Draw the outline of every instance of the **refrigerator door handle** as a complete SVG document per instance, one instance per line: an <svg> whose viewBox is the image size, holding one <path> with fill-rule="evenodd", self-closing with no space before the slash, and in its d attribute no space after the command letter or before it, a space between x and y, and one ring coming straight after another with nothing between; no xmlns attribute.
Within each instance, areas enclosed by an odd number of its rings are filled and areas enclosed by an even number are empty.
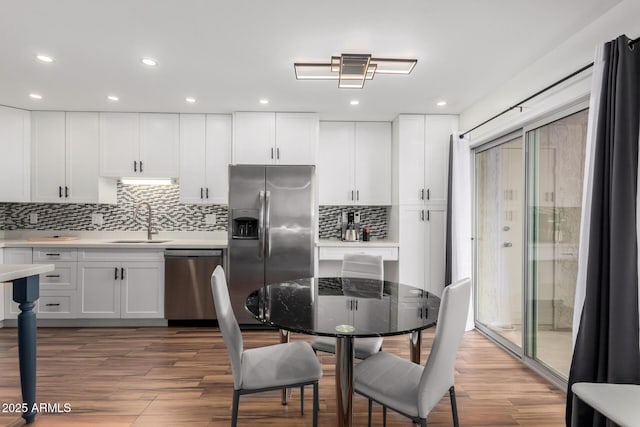
<svg viewBox="0 0 640 427"><path fill-rule="evenodd" d="M259 203L258 226L258 258L263 260L264 256L264 250L265 246L264 235L264 224L265 202L265 192L260 190L259 195Z"/></svg>
<svg viewBox="0 0 640 427"><path fill-rule="evenodd" d="M270 221L270 191L266 191L265 196L265 202L266 208L264 220L265 246L265 258L269 258L271 254L271 244Z"/></svg>

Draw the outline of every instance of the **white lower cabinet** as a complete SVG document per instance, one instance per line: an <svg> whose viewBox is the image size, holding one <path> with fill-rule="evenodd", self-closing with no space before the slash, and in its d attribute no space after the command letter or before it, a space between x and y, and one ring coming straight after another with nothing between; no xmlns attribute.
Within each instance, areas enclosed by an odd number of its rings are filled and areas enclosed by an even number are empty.
<svg viewBox="0 0 640 427"><path fill-rule="evenodd" d="M78 266L78 278L81 299L79 317L88 318L164 318L164 260L162 251L136 251L128 256L126 252L113 250L80 251ZM129 261L133 257L137 261ZM93 261L83 261L89 258Z"/></svg>

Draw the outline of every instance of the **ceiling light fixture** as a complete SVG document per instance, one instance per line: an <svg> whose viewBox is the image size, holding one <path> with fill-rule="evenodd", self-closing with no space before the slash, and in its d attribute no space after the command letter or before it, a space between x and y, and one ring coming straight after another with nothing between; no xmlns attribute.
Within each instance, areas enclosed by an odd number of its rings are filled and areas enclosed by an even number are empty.
<svg viewBox="0 0 640 427"><path fill-rule="evenodd" d="M435 104L439 107L442 107L447 105L447 102L443 100L438 102Z"/></svg>
<svg viewBox="0 0 640 427"><path fill-rule="evenodd" d="M158 65L157 60L147 57L143 57L142 59L141 57L141 62L145 65L149 66L150 67L154 67Z"/></svg>
<svg viewBox="0 0 640 427"><path fill-rule="evenodd" d="M410 74L417 63L417 59L378 58L374 58L369 54L342 54L339 56L331 56L331 63L294 63L294 67L297 80L338 80L338 88L363 88L364 84L366 80L372 80L376 74Z"/></svg>
<svg viewBox="0 0 640 427"><path fill-rule="evenodd" d="M192 97L186 97L185 100L187 103L195 103L196 101L196 99Z"/></svg>
<svg viewBox="0 0 640 427"><path fill-rule="evenodd" d="M110 95L106 97L108 98L107 99L111 101L115 101L114 102L119 100L119 97L114 95Z"/></svg>
<svg viewBox="0 0 640 427"><path fill-rule="evenodd" d="M35 56L39 61L47 63L51 63L55 60L51 57L47 55L41 54L39 54Z"/></svg>
<svg viewBox="0 0 640 427"><path fill-rule="evenodd" d="M359 101L357 100L351 100L350 103L350 105L359 105Z"/></svg>
<svg viewBox="0 0 640 427"><path fill-rule="evenodd" d="M260 104L265 105L269 103L269 100L267 99L260 99L259 102Z"/></svg>
<svg viewBox="0 0 640 427"><path fill-rule="evenodd" d="M33 99L40 100L42 99L42 95L34 93L30 93L29 96Z"/></svg>

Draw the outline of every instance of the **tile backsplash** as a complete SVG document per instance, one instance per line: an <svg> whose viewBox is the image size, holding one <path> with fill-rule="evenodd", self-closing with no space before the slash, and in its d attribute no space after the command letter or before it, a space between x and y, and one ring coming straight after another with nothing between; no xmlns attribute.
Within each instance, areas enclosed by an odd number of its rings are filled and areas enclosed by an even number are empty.
<svg viewBox="0 0 640 427"><path fill-rule="evenodd" d="M110 231L146 231L147 209L142 207L139 217L134 220L133 215L135 206L141 202L147 202L152 206L154 228L159 231L226 231L228 219L228 207L224 205L199 205L179 203L179 185L160 186L142 185L125 185L118 182L117 191L117 205L99 204L57 204L35 203L0 203L0 230L29 230ZM362 224L370 227L372 238L386 238L388 208L376 206L319 206L319 238L338 237L337 219L342 211L360 211ZM92 224L92 214L103 214L103 225ZM204 216L208 214L216 214L215 224L207 224ZM37 214L37 223L33 224L29 221L32 214Z"/></svg>

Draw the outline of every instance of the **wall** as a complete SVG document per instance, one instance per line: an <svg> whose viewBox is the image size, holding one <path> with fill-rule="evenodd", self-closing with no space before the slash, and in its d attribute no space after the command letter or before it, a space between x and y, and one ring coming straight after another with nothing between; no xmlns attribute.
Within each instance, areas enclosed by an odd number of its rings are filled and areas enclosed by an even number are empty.
<svg viewBox="0 0 640 427"><path fill-rule="evenodd" d="M557 47L525 69L513 78L463 112L460 117L460 130L465 131L552 83L593 61L596 46L613 39L622 34L626 34L632 38L640 37L640 3L636 0L624 0L595 21L561 43ZM588 95L590 87L590 72L585 72L575 83L566 85L527 104L523 112L514 111L482 127L471 135L471 143L474 145L508 131L510 126L516 126L518 121L522 122ZM526 25L538 25L538 23L529 23Z"/></svg>

